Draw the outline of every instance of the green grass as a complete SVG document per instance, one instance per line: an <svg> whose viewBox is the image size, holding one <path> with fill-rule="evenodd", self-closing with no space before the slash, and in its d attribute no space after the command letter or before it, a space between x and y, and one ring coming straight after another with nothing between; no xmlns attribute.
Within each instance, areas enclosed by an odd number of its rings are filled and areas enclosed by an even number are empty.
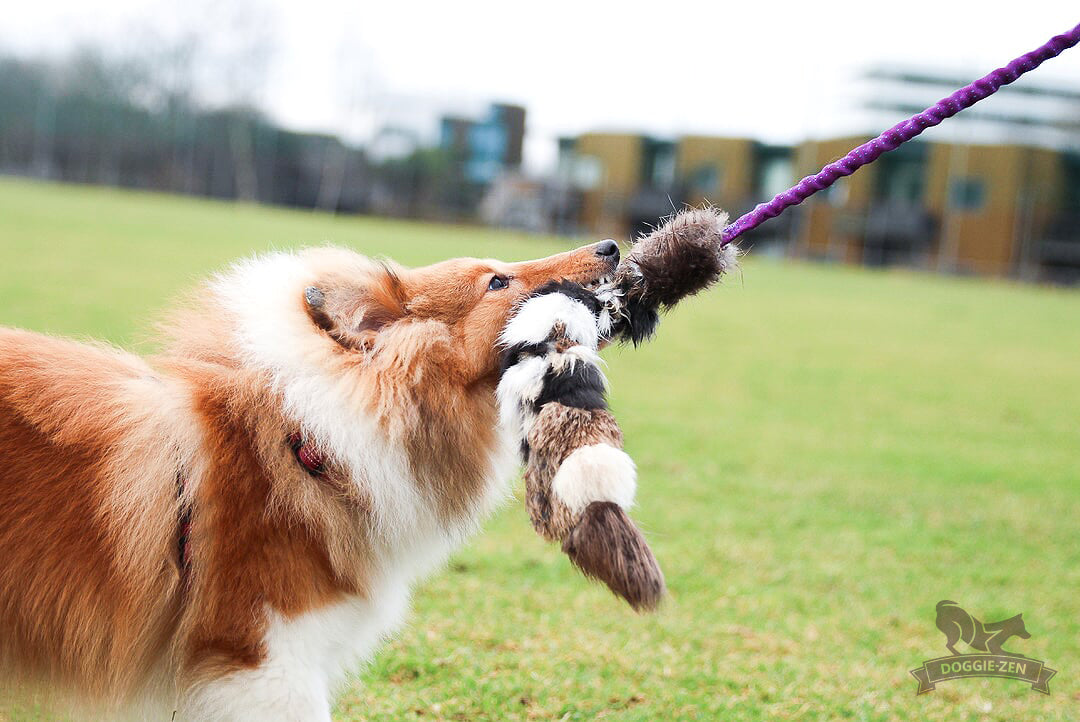
<svg viewBox="0 0 1080 722"><path fill-rule="evenodd" d="M560 552L534 536L520 501L501 511L444 571L419 588L409 624L338 701L336 719L1003 719L1076 719L1080 707L1080 293L1006 283L756 260L750 255L741 277L671 313L653 344L607 351L613 405L641 474L636 520L646 529L667 577L671 595L658 615L638 616L575 573ZM8 180L0 182L0 323L132 344L159 310L196 278L252 251L330 241L414 264L460 255L489 255L512 259L545 255L571 242L479 229L360 219ZM1010 646L1059 670L1047 698L1020 682L996 679L951 681L918 698L908 670L945 653L933 606L946 597L987 621L1022 612L1032 637Z"/></svg>

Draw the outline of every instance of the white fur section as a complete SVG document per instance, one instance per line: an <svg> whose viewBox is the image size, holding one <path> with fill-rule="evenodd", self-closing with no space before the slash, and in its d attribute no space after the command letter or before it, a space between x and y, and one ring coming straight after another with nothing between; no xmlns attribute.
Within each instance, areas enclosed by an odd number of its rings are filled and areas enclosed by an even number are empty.
<svg viewBox="0 0 1080 722"><path fill-rule="evenodd" d="M206 722L222 720L281 722L296 720L330 720L329 700L333 691L344 681L347 672L372 657L378 645L403 621L408 605L408 586L405 580L398 579L384 584L371 601L355 598L289 619L272 613L266 638L267 658L257 669L232 674L206 684L192 691L181 707L178 719Z"/></svg>
<svg viewBox="0 0 1080 722"><path fill-rule="evenodd" d="M597 319L598 331L602 338L609 338L615 323L615 319L621 316L623 303L622 299L623 293L611 283L606 283L599 286L594 293L601 304L601 310Z"/></svg>
<svg viewBox="0 0 1080 722"><path fill-rule="evenodd" d="M256 669L234 673L207 683L191 691L190 695L178 708L176 718L188 722L291 722L296 721L331 722L331 714L328 690L315 672L294 664L276 664L268 661Z"/></svg>
<svg viewBox="0 0 1080 722"><path fill-rule="evenodd" d="M497 390L501 425L518 440L526 438L535 415L528 411L527 405L536 399L542 391L543 378L548 366L547 359L535 356L526 358L507 369L500 380Z"/></svg>
<svg viewBox="0 0 1080 722"><path fill-rule="evenodd" d="M720 258L723 273L728 273L738 268L739 250L734 243L729 243L720 249ZM726 222L726 213L724 222Z"/></svg>
<svg viewBox="0 0 1080 722"><path fill-rule="evenodd" d="M580 447L572 452L562 463L552 482L553 493L575 514L584 511L588 504L597 501L612 502L627 510L633 505L636 489L636 469L633 461L625 452L608 444L602 443Z"/></svg>
<svg viewBox="0 0 1080 722"><path fill-rule="evenodd" d="M548 355L550 367L558 373L572 372L578 363L596 366L606 389L608 381L600 369L604 362L594 349L582 345L575 345L561 352L556 352Z"/></svg>
<svg viewBox="0 0 1080 722"><path fill-rule="evenodd" d="M503 331L499 340L506 346L522 343L539 343L548 339L555 325L561 323L565 328L565 335L575 342L595 349L598 344L598 331L596 319L585 305L561 293L549 293L526 300Z"/></svg>
<svg viewBox="0 0 1080 722"><path fill-rule="evenodd" d="M603 338L607 338L611 332L613 324L611 312L606 304L602 309L597 319L599 335Z"/></svg>
<svg viewBox="0 0 1080 722"><path fill-rule="evenodd" d="M543 379L549 368L557 372L572 371L578 363L590 364L599 369L603 362L593 348L578 344L562 352L552 352L543 357L534 356L525 358L509 368L503 375L497 388L497 397L499 404L500 422L504 430L513 435L519 441L527 438L536 417L530 406L539 396L543 388ZM601 377L606 387L607 381L601 371Z"/></svg>

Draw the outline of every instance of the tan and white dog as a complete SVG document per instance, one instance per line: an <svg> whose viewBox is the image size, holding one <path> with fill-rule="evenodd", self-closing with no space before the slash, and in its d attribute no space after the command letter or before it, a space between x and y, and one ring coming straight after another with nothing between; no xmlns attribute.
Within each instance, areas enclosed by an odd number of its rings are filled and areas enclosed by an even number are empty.
<svg viewBox="0 0 1080 722"><path fill-rule="evenodd" d="M619 248L610 240L537 261L517 263L460 259L408 271L335 248L276 254L244 262L206 284L188 308L169 319L162 353L148 361L103 345L88 345L18 330L0 329L0 677L5 689L65 690L110 715L136 704L146 718L189 720L329 720L332 691L404 618L411 584L439 565L506 493L518 453L500 428L495 393L499 370L498 335L520 301L547 281L563 279L592 283L613 272Z"/></svg>

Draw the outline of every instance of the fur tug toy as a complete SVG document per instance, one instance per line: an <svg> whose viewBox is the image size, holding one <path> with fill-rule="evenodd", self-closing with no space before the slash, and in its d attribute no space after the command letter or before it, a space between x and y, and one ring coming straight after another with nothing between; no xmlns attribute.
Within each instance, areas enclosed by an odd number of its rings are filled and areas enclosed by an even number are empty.
<svg viewBox="0 0 1080 722"><path fill-rule="evenodd" d="M722 245L721 234L727 215L713 209L683 211L636 244L611 277L593 289L568 281L549 283L523 302L501 335L505 353L498 393L501 421L518 439L525 464L526 506L536 531L547 540L561 542L563 551L586 576L600 580L638 611L656 609L664 590L663 574L642 534L627 515L636 491L636 465L622 449L622 434L606 403L606 384L597 350L602 343L614 340L642 341L654 333L660 311L674 306L680 299L711 286L736 265L735 247Z"/></svg>
<svg viewBox="0 0 1080 722"><path fill-rule="evenodd" d="M668 219L661 227L637 242L628 255L618 266L611 281L598 287L596 294L604 307L598 319L601 335L610 340L630 340L636 345L652 336L659 319L659 312L671 308L684 298L709 288L737 264L738 250L723 240L723 230L728 217L726 213L711 207L681 211Z"/></svg>
<svg viewBox="0 0 1080 722"><path fill-rule="evenodd" d="M518 439L525 462L526 504L535 528L546 539L560 541L570 560L587 575L600 580L637 610L654 610L664 591L663 575L643 536L627 516L636 488L635 465L621 449L621 433L605 402L606 384L596 352L603 341L630 340L636 345L653 334L661 311L713 284L737 265L733 240L946 119L984 99L1051 58L1080 43L1080 24L891 128L724 227L727 216L711 208L681 212L636 244L609 280L592 289L566 281L550 284L525 300L502 333L505 354L498 394L501 421Z"/></svg>

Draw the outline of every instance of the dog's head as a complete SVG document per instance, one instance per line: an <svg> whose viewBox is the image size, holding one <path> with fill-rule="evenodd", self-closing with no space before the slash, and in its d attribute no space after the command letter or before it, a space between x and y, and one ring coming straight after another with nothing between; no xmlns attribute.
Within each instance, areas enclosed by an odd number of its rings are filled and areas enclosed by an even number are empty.
<svg viewBox="0 0 1080 722"><path fill-rule="evenodd" d="M363 352L376 347L381 336L409 325L430 330L433 322L449 336L467 382L496 376L499 365L498 336L520 302L549 281L568 280L591 285L611 275L619 261L619 248L613 241L605 241L533 261L513 262L462 258L408 270L388 263L368 266L360 273L330 266L304 291L302 301L313 324L347 351Z"/></svg>

